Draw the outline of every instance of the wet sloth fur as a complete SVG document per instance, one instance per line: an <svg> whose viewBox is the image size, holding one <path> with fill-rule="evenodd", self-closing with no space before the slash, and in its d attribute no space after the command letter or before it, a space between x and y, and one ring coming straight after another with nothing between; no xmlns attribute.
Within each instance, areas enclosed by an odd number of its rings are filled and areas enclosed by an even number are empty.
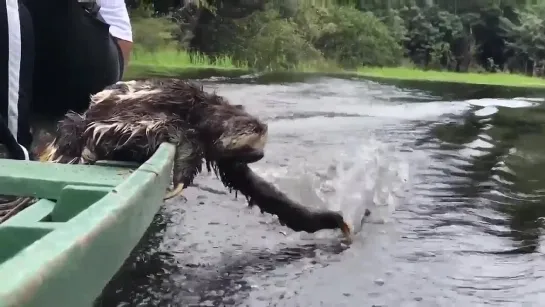
<svg viewBox="0 0 545 307"><path fill-rule="evenodd" d="M40 153L40 160L60 163L83 164L92 164L98 160L113 160L143 163L152 156L162 142L173 143L177 149L173 170L173 186L186 188L202 170L203 161L209 171L213 170L227 188L241 193L246 197L250 206L256 205L264 212L277 215L281 223L296 231L314 232L323 229L341 229L346 235L350 230L339 213L328 211L313 211L291 200L283 193L254 173L248 165L263 158L267 135L267 125L245 111L242 105L233 105L220 96L206 92L200 87L185 81L174 79L150 79L150 80L119 82L92 96L88 110L83 115L70 112L57 124L57 137Z"/></svg>

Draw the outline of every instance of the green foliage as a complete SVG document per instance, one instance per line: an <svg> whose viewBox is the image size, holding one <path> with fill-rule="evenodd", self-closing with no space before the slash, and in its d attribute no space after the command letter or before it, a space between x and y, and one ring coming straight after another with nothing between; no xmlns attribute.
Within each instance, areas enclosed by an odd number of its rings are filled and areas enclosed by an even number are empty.
<svg viewBox="0 0 545 307"><path fill-rule="evenodd" d="M526 58L534 63L534 66L543 66L545 63L545 4L542 5L535 5L528 7L523 10L517 11L521 21L520 25L513 26L508 43L507 42L508 48L513 51L515 59L524 59Z"/></svg>
<svg viewBox="0 0 545 307"><path fill-rule="evenodd" d="M179 43L175 40L175 36L179 31L178 25L166 17L153 17L153 11L148 7L141 7L131 12L131 20L133 31L133 41L136 42L135 52L141 51L148 52L152 52L163 49L176 47Z"/></svg>
<svg viewBox="0 0 545 307"><path fill-rule="evenodd" d="M254 67L267 70L280 69L289 69L299 66L307 66L311 63L324 63L324 66L331 66L331 62L350 68L366 65L387 66L398 64L402 56L402 49L383 22L371 13L359 11L349 7L342 7L334 9L319 8L305 5L301 5L293 10L294 15L284 19L277 10L271 9L254 13L246 18L236 21L236 31L230 37L238 43L231 44L232 48L226 48L238 59L244 60Z"/></svg>
<svg viewBox="0 0 545 307"><path fill-rule="evenodd" d="M347 7L340 7L320 16L321 30L314 44L317 48L323 52L326 58L333 59L342 66L348 68L371 65L378 66L388 66L397 65L402 56L402 48L390 33L389 28L371 12L361 12L353 8Z"/></svg>
<svg viewBox="0 0 545 307"><path fill-rule="evenodd" d="M312 44L305 39L295 23L292 20L281 18L278 12L274 10L268 10L263 12L257 12L253 14L246 19L238 23L238 34L243 42L237 46L244 46L235 50L236 58L247 61L252 66L262 70L290 69L305 61L314 61L322 59L322 54L312 46Z"/></svg>
<svg viewBox="0 0 545 307"><path fill-rule="evenodd" d="M400 10L401 17L405 22L407 31L403 42L409 57L416 63L425 67L432 67L436 68L444 66L449 66L455 59L455 52L454 47L458 41L462 39L464 35L464 28L460 17L443 10L436 6L427 7L422 9L416 6L410 6Z"/></svg>
<svg viewBox="0 0 545 307"><path fill-rule="evenodd" d="M387 26L390 34L395 40L397 42L403 45L406 44L408 31L405 22L401 16L399 10L389 9L386 13L381 19L383 23Z"/></svg>
<svg viewBox="0 0 545 307"><path fill-rule="evenodd" d="M138 48L150 53L157 49L186 47L213 57L227 56L261 70L267 70L339 66L345 68L357 68L363 66L387 66L404 65L408 61L422 68L464 71L476 68L492 72L503 70L522 71L536 75L545 69L545 0L364 0L356 1L322 0L318 1L274 0L254 0L239 2L220 0L198 0L196 5L176 9L175 19L158 16L171 16L166 0L131 1L139 5L130 5L134 28L134 38ZM157 13L148 8L152 2Z"/></svg>

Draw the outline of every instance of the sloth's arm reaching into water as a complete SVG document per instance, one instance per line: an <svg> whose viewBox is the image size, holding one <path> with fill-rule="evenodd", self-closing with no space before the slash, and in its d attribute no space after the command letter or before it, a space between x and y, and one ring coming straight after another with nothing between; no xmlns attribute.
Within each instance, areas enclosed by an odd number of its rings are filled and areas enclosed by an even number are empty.
<svg viewBox="0 0 545 307"><path fill-rule="evenodd" d="M256 205L263 211L278 216L280 222L290 228L296 231L304 231L312 233L322 229L341 229L345 236L349 236L350 230L340 213L327 210L312 210L292 200L285 194L256 174L247 164L229 163L218 163L218 174L224 185L230 189L241 192L248 200L250 206Z"/></svg>

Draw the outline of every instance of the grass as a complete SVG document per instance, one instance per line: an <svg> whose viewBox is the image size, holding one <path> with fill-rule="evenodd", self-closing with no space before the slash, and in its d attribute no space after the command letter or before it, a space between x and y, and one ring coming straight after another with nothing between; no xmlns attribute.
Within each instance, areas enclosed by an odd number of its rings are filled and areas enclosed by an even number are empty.
<svg viewBox="0 0 545 307"><path fill-rule="evenodd" d="M245 63L235 63L229 56L223 56L211 58L200 53L191 53L181 50L169 49L156 52L152 52L135 49L132 54L124 78L129 79L152 75L165 76L196 75L202 70L218 73L225 75L239 75L248 71L248 65Z"/></svg>
<svg viewBox="0 0 545 307"><path fill-rule="evenodd" d="M132 53L131 60L132 63L150 65L161 67L190 67L209 68L232 69L247 69L248 67L246 63L234 63L232 59L228 56L221 56L212 58L200 53L191 53L182 50L168 49L155 52L136 50Z"/></svg>
<svg viewBox="0 0 545 307"><path fill-rule="evenodd" d="M247 63L237 63L227 56L211 58L199 53L192 53L170 49L154 52L147 52L139 50L134 51L124 79L138 78L144 76L183 76L189 78L196 78L210 76L239 76L251 71ZM363 67L351 72L347 71L341 71L331 63L308 63L296 66L293 71L304 73L333 73L359 76L377 79L459 83L532 88L545 88L545 79L505 73L461 73L440 71L422 70L408 67L384 68Z"/></svg>
<svg viewBox="0 0 545 307"><path fill-rule="evenodd" d="M361 68L356 71L359 76L386 79L408 80L461 83L487 85L507 86L514 87L539 88L545 87L545 79L514 74L500 73L463 73L439 71L425 71L420 69L399 67L400 68Z"/></svg>

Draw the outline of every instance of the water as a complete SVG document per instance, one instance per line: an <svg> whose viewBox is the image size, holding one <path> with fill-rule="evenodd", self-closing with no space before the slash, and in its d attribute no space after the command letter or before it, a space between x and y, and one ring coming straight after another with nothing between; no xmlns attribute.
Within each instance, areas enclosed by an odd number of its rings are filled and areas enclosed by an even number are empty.
<svg viewBox="0 0 545 307"><path fill-rule="evenodd" d="M295 199L311 206L341 210L357 232L352 246L342 244L337 231L323 231L315 234L295 233L280 225L274 217L249 209L241 196L237 200L211 175L201 174L185 194L186 199L169 202L158 215L143 241L97 302L97 306L460 306L543 306L545 302L545 261L540 244L542 224L540 217L545 216L545 161L543 157L545 110L538 94L503 92L504 98L491 98L489 90L469 91L458 88L418 90L366 81L319 78L302 82L260 84L250 77L234 82L205 80L205 86L246 107L269 123L270 136L265 159L251 166ZM362 222L366 208L373 213Z"/></svg>

